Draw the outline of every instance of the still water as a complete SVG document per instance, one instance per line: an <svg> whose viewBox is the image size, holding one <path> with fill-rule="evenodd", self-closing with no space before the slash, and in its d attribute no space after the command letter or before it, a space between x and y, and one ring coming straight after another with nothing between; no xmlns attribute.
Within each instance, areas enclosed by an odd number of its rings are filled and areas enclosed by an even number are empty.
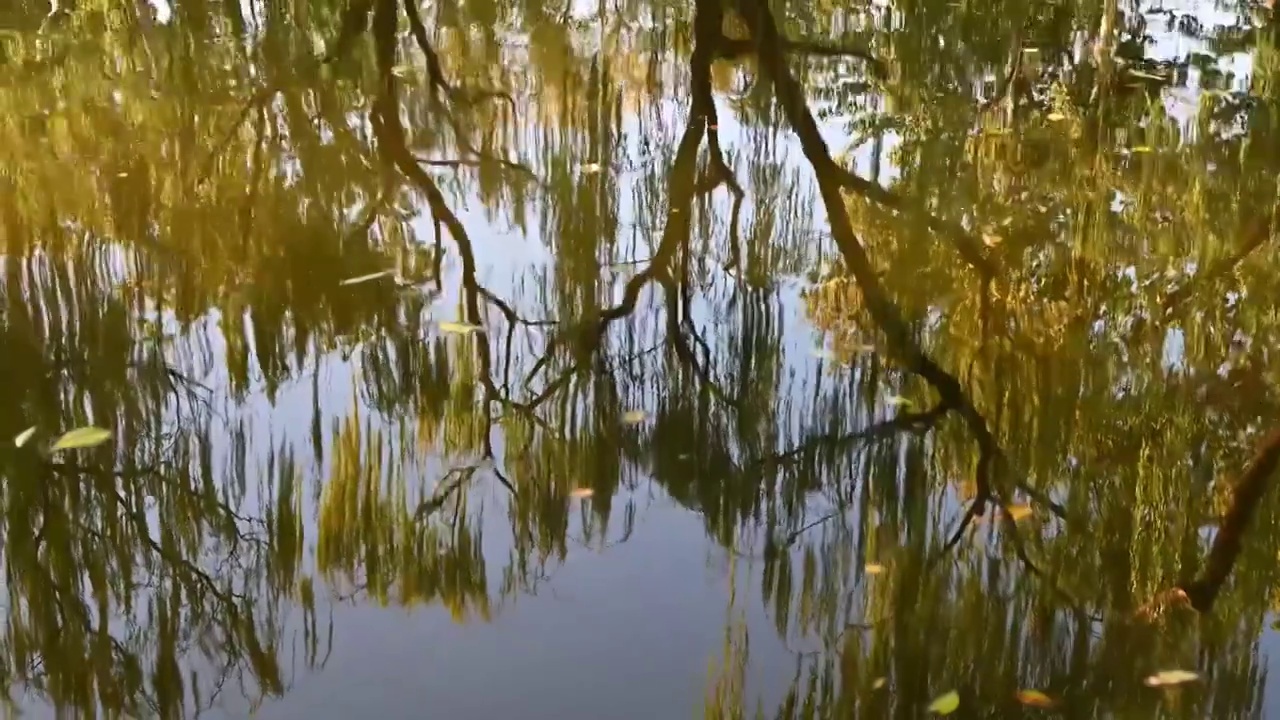
<svg viewBox="0 0 1280 720"><path fill-rule="evenodd" d="M0 498L4 601L0 657L11 713L31 717L581 718L1280 717L1274 609L1280 596L1280 511L1265 482L1275 453L1255 453L1280 416L1275 222L1280 161L1280 13L1247 3L1075 0L615 3L179 0L157 4L79 0L0 7Z"/></svg>

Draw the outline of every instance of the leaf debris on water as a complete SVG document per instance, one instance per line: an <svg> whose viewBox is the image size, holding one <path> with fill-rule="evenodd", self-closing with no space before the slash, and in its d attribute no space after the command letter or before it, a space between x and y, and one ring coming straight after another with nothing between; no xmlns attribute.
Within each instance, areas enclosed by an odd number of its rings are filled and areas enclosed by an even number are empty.
<svg viewBox="0 0 1280 720"><path fill-rule="evenodd" d="M576 499L584 499L592 497L594 494L594 490L590 488L576 488L569 493L570 497Z"/></svg>
<svg viewBox="0 0 1280 720"><path fill-rule="evenodd" d="M395 270L386 270L346 279L340 282L340 285L344 286L357 284L381 278L393 274Z"/></svg>
<svg viewBox="0 0 1280 720"><path fill-rule="evenodd" d="M15 446L20 448L26 444L31 438L35 434L36 426L32 426L16 436L13 441Z"/></svg>
<svg viewBox="0 0 1280 720"><path fill-rule="evenodd" d="M1057 122L1061 121L1065 119L1065 115L1059 112L1050 112L1046 117L1047 120L1051 122Z"/></svg>
<svg viewBox="0 0 1280 720"><path fill-rule="evenodd" d="M884 687L887 681L885 677L881 676L874 679L871 686L873 690L878 690Z"/></svg>
<svg viewBox="0 0 1280 720"><path fill-rule="evenodd" d="M883 565L876 563L868 563L865 567L865 573L872 575L877 575L882 573L885 569Z"/></svg>
<svg viewBox="0 0 1280 720"><path fill-rule="evenodd" d="M1188 683L1199 679L1199 675L1195 672L1184 670L1165 670L1157 673L1146 678L1144 682L1148 687L1157 687L1177 685Z"/></svg>
<svg viewBox="0 0 1280 720"><path fill-rule="evenodd" d="M1042 708L1053 708L1056 704L1054 700L1044 693L1037 690L1021 690L1015 695L1021 704L1031 707Z"/></svg>
<svg viewBox="0 0 1280 720"><path fill-rule="evenodd" d="M480 326L467 323L454 322L450 321L443 321L437 324L441 332L457 334L467 334L475 332L479 330Z"/></svg>
<svg viewBox="0 0 1280 720"><path fill-rule="evenodd" d="M643 410L629 410L623 414L622 419L623 423L630 425L640 424L646 420L648 416Z"/></svg>
<svg viewBox="0 0 1280 720"><path fill-rule="evenodd" d="M905 407L911 407L912 403L910 400L901 396L890 396L885 399L885 403L892 406Z"/></svg>
<svg viewBox="0 0 1280 720"><path fill-rule="evenodd" d="M585 174L594 174L602 172L602 166L597 163L588 163L581 166L581 171Z"/></svg>
<svg viewBox="0 0 1280 720"><path fill-rule="evenodd" d="M960 702L959 694L953 690L942 695L933 700L927 709L931 712L941 715L948 715L954 712L959 708Z"/></svg>
<svg viewBox="0 0 1280 720"><path fill-rule="evenodd" d="M1013 521L1017 522L1030 516L1033 512L1031 506L1023 504L1024 505L1009 505L1004 508L1006 513Z"/></svg>
<svg viewBox="0 0 1280 720"><path fill-rule="evenodd" d="M53 451L94 447L107 441L112 436L110 431L94 426L87 426L69 431L60 437L51 447Z"/></svg>

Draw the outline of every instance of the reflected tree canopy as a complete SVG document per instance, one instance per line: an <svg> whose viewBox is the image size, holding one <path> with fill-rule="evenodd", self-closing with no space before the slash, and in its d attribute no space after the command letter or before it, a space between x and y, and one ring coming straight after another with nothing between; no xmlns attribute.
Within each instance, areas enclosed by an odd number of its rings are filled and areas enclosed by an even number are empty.
<svg viewBox="0 0 1280 720"><path fill-rule="evenodd" d="M0 407L0 517L6 598L0 667L11 690L73 714L183 717L219 707L228 693L256 705L287 692L299 673L322 673L332 647L332 607L349 601L447 608L456 623L484 623L544 584L572 553L602 552L633 537L654 497L695 514L732 570L723 655L707 678L707 717L918 717L939 694L956 689L966 713L1017 714L1019 690L1038 689L1077 715L1243 717L1261 712L1265 666L1257 648L1276 601L1280 515L1259 499L1277 459L1271 419L1280 414L1275 226L1280 172L1280 14L1246 4L1158 6L1115 0L848 3L741 0L601 3L373 0L132 3L80 0L0 9L0 374L12 390ZM749 684L751 627L736 618L758 603L795 661L789 691L774 699ZM91 424L112 433L94 449L52 450L62 432ZM1172 666L1198 672L1188 692L1153 689L1143 680Z"/></svg>

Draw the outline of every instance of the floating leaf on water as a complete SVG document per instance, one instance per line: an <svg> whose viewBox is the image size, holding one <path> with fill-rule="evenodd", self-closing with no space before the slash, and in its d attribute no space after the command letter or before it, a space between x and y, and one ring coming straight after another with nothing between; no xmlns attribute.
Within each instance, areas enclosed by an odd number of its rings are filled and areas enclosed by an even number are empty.
<svg viewBox="0 0 1280 720"><path fill-rule="evenodd" d="M389 269L378 272L346 279L340 282L341 286L352 285L373 280L394 274L394 270Z"/></svg>
<svg viewBox="0 0 1280 720"><path fill-rule="evenodd" d="M576 488L570 492L570 497L576 499L584 499L592 497L594 494L594 490L590 488Z"/></svg>
<svg viewBox="0 0 1280 720"><path fill-rule="evenodd" d="M1145 679L1145 684L1150 687L1156 687L1169 686L1183 684L1194 681L1199 679L1199 675L1195 672L1183 670L1169 670L1159 672Z"/></svg>
<svg viewBox="0 0 1280 720"><path fill-rule="evenodd" d="M913 403L906 398L899 396L890 396L885 399L886 404L893 406L904 407L910 407Z"/></svg>
<svg viewBox="0 0 1280 720"><path fill-rule="evenodd" d="M624 413L622 419L623 423L630 425L634 425L644 422L647 418L647 414L642 410L631 410Z"/></svg>
<svg viewBox="0 0 1280 720"><path fill-rule="evenodd" d="M480 326L471 324L447 321L443 321L438 324L439 329L443 332L457 334L467 334L475 332L479 330Z"/></svg>
<svg viewBox="0 0 1280 720"><path fill-rule="evenodd" d="M1005 507L1005 512L1012 520L1016 522L1026 518L1033 514L1032 508L1028 505L1011 505Z"/></svg>
<svg viewBox="0 0 1280 720"><path fill-rule="evenodd" d="M588 163L581 166L581 171L585 174L594 174L602 172L602 166L597 163Z"/></svg>
<svg viewBox="0 0 1280 720"><path fill-rule="evenodd" d="M885 569L883 565L876 563L868 563L865 567L866 573L872 575L877 575L882 573Z"/></svg>
<svg viewBox="0 0 1280 720"><path fill-rule="evenodd" d="M93 447L102 444L112 437L110 431L94 426L87 426L69 431L63 435L52 445L51 450L57 451L61 450Z"/></svg>
<svg viewBox="0 0 1280 720"><path fill-rule="evenodd" d="M1016 696L1019 702L1024 705L1031 707L1042 708L1052 708L1056 704L1054 700L1042 692L1035 690L1019 690Z"/></svg>
<svg viewBox="0 0 1280 720"><path fill-rule="evenodd" d="M878 690L885 687L887 681L885 677L876 677L872 682L871 686L873 690Z"/></svg>
<svg viewBox="0 0 1280 720"><path fill-rule="evenodd" d="M409 74L411 69L408 65L397 65L391 68L391 74L397 77L403 78Z"/></svg>
<svg viewBox="0 0 1280 720"><path fill-rule="evenodd" d="M1128 70L1128 75L1135 78L1160 81L1164 81L1168 79L1165 76L1146 72L1134 69Z"/></svg>
<svg viewBox="0 0 1280 720"><path fill-rule="evenodd" d="M992 248L997 246L1003 242L1003 237L997 234L991 233L983 233L983 242L986 247Z"/></svg>
<svg viewBox="0 0 1280 720"><path fill-rule="evenodd" d="M16 436L13 441L15 446L20 448L28 442L34 434L36 430L36 426L32 426Z"/></svg>
<svg viewBox="0 0 1280 720"><path fill-rule="evenodd" d="M1057 122L1061 121L1065 119L1065 115L1061 113L1057 112L1050 112L1046 117L1047 120L1051 122Z"/></svg>
<svg viewBox="0 0 1280 720"><path fill-rule="evenodd" d="M1153 152L1153 148L1149 146L1137 146L1130 148L1130 152L1137 154L1149 153Z"/></svg>
<svg viewBox="0 0 1280 720"><path fill-rule="evenodd" d="M959 694L953 690L942 695L933 700L927 709L931 712L941 715L948 715L954 712L959 708L960 702Z"/></svg>

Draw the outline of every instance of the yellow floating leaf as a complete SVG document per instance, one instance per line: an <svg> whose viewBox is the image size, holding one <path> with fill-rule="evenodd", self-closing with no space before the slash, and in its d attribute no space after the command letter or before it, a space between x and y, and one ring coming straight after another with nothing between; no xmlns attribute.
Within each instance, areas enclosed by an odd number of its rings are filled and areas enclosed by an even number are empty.
<svg viewBox="0 0 1280 720"><path fill-rule="evenodd" d="M642 423L648 418L647 414L642 410L631 410L624 413L622 417L623 424L633 425Z"/></svg>
<svg viewBox="0 0 1280 720"><path fill-rule="evenodd" d="M908 407L912 406L912 402L906 398L899 396L892 396L885 398L885 402L889 405L893 406Z"/></svg>
<svg viewBox="0 0 1280 720"><path fill-rule="evenodd" d="M585 174L594 174L602 172L602 166L597 163L588 163L581 166L581 171Z"/></svg>
<svg viewBox="0 0 1280 720"><path fill-rule="evenodd" d="M873 690L878 690L885 687L887 681L885 677L876 677L873 681L871 686Z"/></svg>
<svg viewBox="0 0 1280 720"><path fill-rule="evenodd" d="M1153 152L1153 148L1149 146L1137 146L1130 148L1130 152L1137 154L1145 153L1149 153Z"/></svg>
<svg viewBox="0 0 1280 720"><path fill-rule="evenodd" d="M1016 522L1026 518L1033 514L1032 508L1028 505L1011 505L1005 507L1005 512L1010 518Z"/></svg>
<svg viewBox="0 0 1280 720"><path fill-rule="evenodd" d="M1134 69L1129 69L1128 74L1132 77L1142 79L1160 81L1165 81L1167 77Z"/></svg>
<svg viewBox="0 0 1280 720"><path fill-rule="evenodd" d="M1016 696L1020 703L1031 707L1042 708L1052 708L1056 704L1054 700L1042 692L1035 690L1019 690Z"/></svg>
<svg viewBox="0 0 1280 720"><path fill-rule="evenodd" d="M463 323L447 321L443 321L438 324L439 329L443 332L457 334L467 334L475 332L481 329L480 326L467 323Z"/></svg>
<svg viewBox="0 0 1280 720"><path fill-rule="evenodd" d="M29 441L36 431L36 427L32 426L15 437L13 441L16 447L22 447Z"/></svg>
<svg viewBox="0 0 1280 720"><path fill-rule="evenodd" d="M590 488L576 488L570 492L570 498L583 499L592 497L594 494L594 490Z"/></svg>
<svg viewBox="0 0 1280 720"><path fill-rule="evenodd" d="M51 447L52 451L93 447L106 442L113 435L107 430L93 426L87 426L69 431L60 437Z"/></svg>
<svg viewBox="0 0 1280 720"><path fill-rule="evenodd" d="M1061 121L1065 119L1065 115L1061 113L1057 112L1050 112L1046 117L1047 120L1051 122L1057 122Z"/></svg>
<svg viewBox="0 0 1280 720"><path fill-rule="evenodd" d="M341 281L340 285L347 286L366 282L394 274L394 270L389 269L374 273L350 278Z"/></svg>
<svg viewBox="0 0 1280 720"><path fill-rule="evenodd" d="M1145 685L1153 687L1169 686L1183 684L1197 680L1200 676L1195 672L1183 670L1169 670L1159 672L1145 679Z"/></svg>
<svg viewBox="0 0 1280 720"><path fill-rule="evenodd" d="M877 575L882 573L885 569L883 565L876 563L868 563L865 567L866 574Z"/></svg>
<svg viewBox="0 0 1280 720"><path fill-rule="evenodd" d="M986 247L991 248L997 246L1003 242L1003 237L993 233L983 233L983 242Z"/></svg>
<svg viewBox="0 0 1280 720"><path fill-rule="evenodd" d="M927 709L931 712L941 715L948 715L954 712L959 708L960 702L959 694L953 690L942 695L933 700Z"/></svg>

